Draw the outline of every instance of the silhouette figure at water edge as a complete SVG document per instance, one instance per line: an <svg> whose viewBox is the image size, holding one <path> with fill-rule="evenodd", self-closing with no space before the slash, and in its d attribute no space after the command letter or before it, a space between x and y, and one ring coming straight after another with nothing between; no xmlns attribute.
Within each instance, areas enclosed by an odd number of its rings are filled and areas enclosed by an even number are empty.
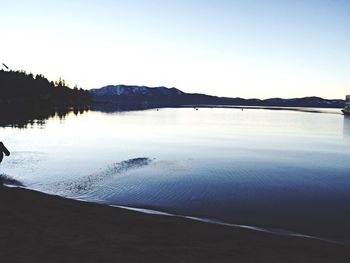
<svg viewBox="0 0 350 263"><path fill-rule="evenodd" d="M2 162L4 154L7 156L11 155L10 154L9 150L8 150L2 142L0 142L0 163Z"/></svg>

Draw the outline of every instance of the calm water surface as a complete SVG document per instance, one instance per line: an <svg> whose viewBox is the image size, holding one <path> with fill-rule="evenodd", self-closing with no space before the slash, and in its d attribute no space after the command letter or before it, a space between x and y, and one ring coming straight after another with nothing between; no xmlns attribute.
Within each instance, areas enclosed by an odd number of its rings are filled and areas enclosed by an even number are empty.
<svg viewBox="0 0 350 263"><path fill-rule="evenodd" d="M242 111L238 109L181 108L112 113L90 112L78 116L71 114L64 119L52 118L43 125L34 125L24 129L6 127L0 129L1 139L13 153L3 160L0 172L20 181L31 188L48 193L109 204L150 209L174 214L198 217L229 223L254 226L281 231L288 231L335 240L350 242L350 119L338 114L340 110L326 110L322 113L250 109Z"/></svg>

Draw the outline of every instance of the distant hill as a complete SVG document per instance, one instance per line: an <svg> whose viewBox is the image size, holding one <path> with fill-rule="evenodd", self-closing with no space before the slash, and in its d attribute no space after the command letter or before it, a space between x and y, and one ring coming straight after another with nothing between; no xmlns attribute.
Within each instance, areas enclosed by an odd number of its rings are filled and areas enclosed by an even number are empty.
<svg viewBox="0 0 350 263"><path fill-rule="evenodd" d="M118 85L114 86L112 85L108 85L110 86L106 86L99 89L93 89L89 92L97 96L134 96L132 97L139 96L148 96L152 97L157 96L171 96L184 95L185 93L175 88L158 87L154 88L149 87L145 86L136 86Z"/></svg>
<svg viewBox="0 0 350 263"><path fill-rule="evenodd" d="M118 85L114 86L110 85L97 89L93 89L89 91L92 95L93 101L97 103L114 104L121 108L137 108L160 107L185 106L191 105L195 106L206 105L222 105L245 106L269 106L292 107L308 107L331 108L340 108L344 107L344 100L337 99L333 100L324 99L319 97L310 97L286 99L280 98L273 98L261 100L259 99L253 99L233 98L212 96L203 94L187 93L175 88L138 86Z"/></svg>

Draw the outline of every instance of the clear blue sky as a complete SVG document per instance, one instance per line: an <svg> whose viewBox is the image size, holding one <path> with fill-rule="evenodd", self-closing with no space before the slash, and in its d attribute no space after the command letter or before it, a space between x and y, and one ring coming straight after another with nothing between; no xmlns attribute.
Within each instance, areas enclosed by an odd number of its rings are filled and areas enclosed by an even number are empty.
<svg viewBox="0 0 350 263"><path fill-rule="evenodd" d="M23 69L35 73L42 73L51 79L65 78L71 85L77 84L85 88L96 88L110 84L127 84L176 87L187 92L198 92L223 96L256 97L260 98L275 97L296 97L314 95L330 98L343 98L346 93L350 95L350 1L344 0L230 0L142 0L108 0L12 1L0 1L0 62L4 62L14 69Z"/></svg>

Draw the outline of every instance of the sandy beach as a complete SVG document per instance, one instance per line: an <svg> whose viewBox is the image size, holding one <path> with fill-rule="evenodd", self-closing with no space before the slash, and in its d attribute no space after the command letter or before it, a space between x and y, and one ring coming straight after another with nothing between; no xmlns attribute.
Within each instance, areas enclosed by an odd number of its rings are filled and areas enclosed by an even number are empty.
<svg viewBox="0 0 350 263"><path fill-rule="evenodd" d="M350 247L312 239L282 236L238 228L211 224L180 218L156 215L150 215L118 208L66 199L20 188L9 188L1 186L0 191L0 244L1 248L0 262L178 262L317 262L348 262L350 258Z"/></svg>

